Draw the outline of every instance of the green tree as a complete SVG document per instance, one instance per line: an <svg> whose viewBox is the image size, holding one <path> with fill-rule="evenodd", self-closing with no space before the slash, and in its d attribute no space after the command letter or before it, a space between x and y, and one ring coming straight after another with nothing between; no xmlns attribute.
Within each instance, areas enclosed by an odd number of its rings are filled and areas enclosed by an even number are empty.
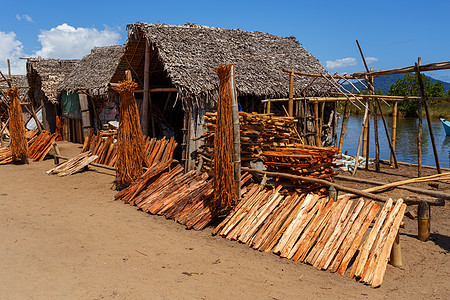
<svg viewBox="0 0 450 300"><path fill-rule="evenodd" d="M405 96L418 96L418 88L417 73L406 73L404 77L397 80L390 88L388 95ZM422 79L426 96L431 97L445 97L444 86L439 82L434 83L436 84L431 83L431 79L423 74L421 74ZM412 117L417 116L417 100L400 101L398 107L400 112L407 116Z"/></svg>

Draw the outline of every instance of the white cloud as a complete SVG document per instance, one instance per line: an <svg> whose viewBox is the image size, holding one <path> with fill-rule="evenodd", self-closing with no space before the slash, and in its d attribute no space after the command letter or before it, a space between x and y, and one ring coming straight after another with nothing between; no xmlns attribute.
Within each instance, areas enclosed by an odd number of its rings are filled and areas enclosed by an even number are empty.
<svg viewBox="0 0 450 300"><path fill-rule="evenodd" d="M22 43L16 39L16 36L14 32L7 33L0 31L0 69L5 75L8 71L7 59L10 59L11 67L11 74L25 74L26 72L25 66L26 62L20 59L20 57L24 56Z"/></svg>
<svg viewBox="0 0 450 300"><path fill-rule="evenodd" d="M350 57L348 58L338 59L333 61L327 60L325 63L326 68L329 69L337 69L346 67L353 66L357 64L357 62L355 58Z"/></svg>
<svg viewBox="0 0 450 300"><path fill-rule="evenodd" d="M100 31L95 28L85 28L81 27L75 28L65 23L49 30L41 30L41 33L38 35L38 39L42 46L42 49L36 52L34 55L45 58L54 58L65 59L80 58L89 53L94 46L105 46L117 44L120 39L120 34L116 31L106 28L102 31Z"/></svg>
<svg viewBox="0 0 450 300"><path fill-rule="evenodd" d="M20 21L22 20L26 20L25 21L33 23L33 21L31 17L29 15L25 14L22 15L16 14L16 19Z"/></svg>
<svg viewBox="0 0 450 300"><path fill-rule="evenodd" d="M369 64L373 63L378 61L379 59L375 57L366 57L365 60L366 58L366 63Z"/></svg>

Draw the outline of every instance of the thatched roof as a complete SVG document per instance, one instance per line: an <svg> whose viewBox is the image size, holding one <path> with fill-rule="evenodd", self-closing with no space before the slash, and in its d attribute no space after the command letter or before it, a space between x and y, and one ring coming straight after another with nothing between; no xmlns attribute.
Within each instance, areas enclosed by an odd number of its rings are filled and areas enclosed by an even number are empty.
<svg viewBox="0 0 450 300"><path fill-rule="evenodd" d="M57 90L69 92L80 90L87 90L92 94L105 94L108 89L108 85L111 81L111 79L124 52L125 46L123 45L114 45L116 46L96 47L90 51L91 53L83 57L83 58L73 71L69 74L59 86Z"/></svg>
<svg viewBox="0 0 450 300"><path fill-rule="evenodd" d="M156 50L161 66L160 72L164 72L170 79L172 85L178 88L180 96L185 99L202 99L209 98L216 94L219 80L213 68L221 64L234 64L236 69L236 82L238 95L254 95L260 97L284 97L288 96L289 75L281 70L287 68L310 73L327 73L316 58L303 48L294 37L282 37L260 32L243 31L239 29L225 29L193 24L177 25L134 23L127 26L129 34L126 54L116 75L120 76L130 64L138 74L142 74L143 59L139 58L145 48L140 40L142 36L148 40L152 50ZM310 80L296 76L295 81L295 93L299 93ZM310 95L316 94L324 82L314 85L306 91ZM153 71L159 71L156 64Z"/></svg>
<svg viewBox="0 0 450 300"><path fill-rule="evenodd" d="M29 88L28 81L26 75L11 75L12 79L12 87L18 87L19 89L19 95L21 99L25 99L28 93ZM4 92L9 88L8 84L6 81L2 81L1 83L0 81L0 89ZM2 78L0 77L0 79L4 79Z"/></svg>
<svg viewBox="0 0 450 300"><path fill-rule="evenodd" d="M70 72L72 72L76 65L81 60L75 59L68 60L56 59L32 58L27 58L27 75L31 92L36 101L42 97L55 104L58 102L58 95L57 88L58 86Z"/></svg>

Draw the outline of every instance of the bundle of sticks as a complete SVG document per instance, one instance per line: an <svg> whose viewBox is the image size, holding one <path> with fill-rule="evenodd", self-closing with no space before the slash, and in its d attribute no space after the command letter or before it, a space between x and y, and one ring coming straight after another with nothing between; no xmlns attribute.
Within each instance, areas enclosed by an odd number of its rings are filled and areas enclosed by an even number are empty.
<svg viewBox="0 0 450 300"><path fill-rule="evenodd" d="M261 190L257 185L253 185L233 211L214 229L213 234L218 234L231 240L237 240L257 250L274 253L286 258L310 264L319 269L344 274L353 258L350 276L374 287L381 285L391 249L405 211L406 206L400 198L394 206L391 198L380 211L380 206L373 201L361 199L357 200L351 200L347 197L338 201L314 194L305 194L281 195L282 185L273 190ZM376 221L365 240L361 243L367 230L378 213Z"/></svg>
<svg viewBox="0 0 450 300"><path fill-rule="evenodd" d="M86 137L81 152L90 152L98 157L94 162L99 164L103 164L108 166L115 167L117 158L117 141L113 135L105 135L98 131L96 135L91 131L90 135ZM154 164L159 161L164 157L164 153L172 153L177 144L173 137L168 140L164 137L160 139L145 137L144 145L145 147L144 151L150 165Z"/></svg>
<svg viewBox="0 0 450 300"><path fill-rule="evenodd" d="M273 172L284 173L321 179L333 182L333 176L338 174L334 169L333 157L339 150L335 148L320 147L297 144L293 147L285 148L275 148L271 150L265 150L261 155L267 168L267 171ZM312 192L323 193L329 189L319 184L303 182L294 182L294 183L298 192ZM278 183L282 184L287 182L287 180L279 180Z"/></svg>
<svg viewBox="0 0 450 300"><path fill-rule="evenodd" d="M62 163L46 172L48 174L56 174L59 176L64 176L71 175L81 170L86 167L92 162L97 159L97 155L91 155L90 152L83 152L75 157L63 163Z"/></svg>
<svg viewBox="0 0 450 300"><path fill-rule="evenodd" d="M241 160L243 166L249 166L250 161L261 158L262 151L270 149L274 147L288 147L300 142L295 129L296 120L291 117L281 117L270 114L263 114L239 112L240 127L241 147ZM204 138L204 145L197 150L198 154L198 158L203 160L202 170L211 173L211 162L213 158L213 151L217 117L217 112L212 113L207 113L204 117L206 122L205 126L206 132L199 138Z"/></svg>
<svg viewBox="0 0 450 300"><path fill-rule="evenodd" d="M40 134L38 130L32 130L25 133L28 145L28 157L36 161L42 161L50 150L57 137L57 135L44 130ZM0 164L4 164L12 162L12 155L10 147L2 147L0 150Z"/></svg>

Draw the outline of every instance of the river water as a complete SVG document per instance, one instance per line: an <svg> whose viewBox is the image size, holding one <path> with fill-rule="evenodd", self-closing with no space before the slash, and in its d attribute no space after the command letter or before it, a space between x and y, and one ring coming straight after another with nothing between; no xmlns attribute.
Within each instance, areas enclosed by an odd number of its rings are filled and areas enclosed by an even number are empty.
<svg viewBox="0 0 450 300"><path fill-rule="evenodd" d="M397 160L402 162L418 163L417 153L417 137L419 120L414 118L402 118L397 118L396 150ZM450 168L450 136L446 136L442 123L438 120L431 120L440 166L444 168ZM343 152L347 151L349 155L356 155L357 147L363 119L363 116L350 116L348 122L347 129L343 144ZM436 166L430 137L426 117L423 121L422 148L422 165ZM382 120L378 118L378 130L380 150L380 159L390 160L390 151ZM370 146L369 157L375 158L375 147L373 127L373 116L370 121ZM392 117L385 117L389 134L392 132ZM340 134L340 128L342 124L342 118L339 122L338 135Z"/></svg>

